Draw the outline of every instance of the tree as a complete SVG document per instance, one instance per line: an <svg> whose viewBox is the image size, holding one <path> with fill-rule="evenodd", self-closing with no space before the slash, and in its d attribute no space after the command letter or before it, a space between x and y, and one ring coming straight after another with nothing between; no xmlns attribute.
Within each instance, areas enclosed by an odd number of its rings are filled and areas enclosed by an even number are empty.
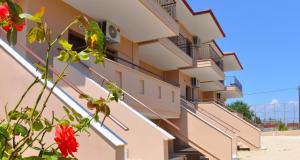
<svg viewBox="0 0 300 160"><path fill-rule="evenodd" d="M240 101L235 101L237 102L234 102L226 106L229 110L232 110L236 111L241 114L246 118L252 121L253 121L259 117L256 117L254 112L250 109L249 105L244 102Z"/></svg>

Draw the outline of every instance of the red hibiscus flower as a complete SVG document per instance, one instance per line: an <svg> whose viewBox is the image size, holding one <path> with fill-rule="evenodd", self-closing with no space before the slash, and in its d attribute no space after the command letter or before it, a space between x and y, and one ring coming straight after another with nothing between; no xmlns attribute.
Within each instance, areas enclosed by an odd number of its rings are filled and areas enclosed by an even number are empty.
<svg viewBox="0 0 300 160"><path fill-rule="evenodd" d="M22 24L17 24L10 20L9 19L7 23L9 23L7 25L3 25L2 27L6 32L7 30L7 32L11 29L12 25L18 30L16 31L22 31L23 30L25 25L25 21L24 20Z"/></svg>
<svg viewBox="0 0 300 160"><path fill-rule="evenodd" d="M0 5L0 20L2 24L2 28L6 31L8 32L11 28L13 25L17 30L18 31L22 31L24 28L25 24L25 20L21 23L23 24L17 24L9 18L9 9L7 3L3 3L5 4Z"/></svg>
<svg viewBox="0 0 300 160"><path fill-rule="evenodd" d="M5 4L0 5L0 20L2 21L7 19L9 15L9 11L7 3L3 3Z"/></svg>
<svg viewBox="0 0 300 160"><path fill-rule="evenodd" d="M73 128L67 125L58 125L57 127L56 125L55 136L54 141L58 144L58 148L59 148L63 156L64 157L68 157L66 156L70 155L74 157L73 152L77 152L77 149L79 145L75 137Z"/></svg>

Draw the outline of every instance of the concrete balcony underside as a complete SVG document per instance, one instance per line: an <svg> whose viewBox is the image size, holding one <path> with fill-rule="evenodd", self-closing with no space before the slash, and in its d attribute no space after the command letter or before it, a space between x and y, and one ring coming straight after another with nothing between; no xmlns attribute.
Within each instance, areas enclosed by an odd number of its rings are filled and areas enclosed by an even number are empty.
<svg viewBox="0 0 300 160"><path fill-rule="evenodd" d="M162 38L165 37L176 36L179 32L179 26L171 16L158 4L152 0L108 0L65 0L63 1L98 21L108 20L111 21L120 27L122 35L135 42L139 42Z"/></svg>
<svg viewBox="0 0 300 160"><path fill-rule="evenodd" d="M224 84L220 81L210 81L208 82L201 82L199 87L198 88L202 91L223 91L224 89Z"/></svg>
<svg viewBox="0 0 300 160"><path fill-rule="evenodd" d="M196 35L201 38L202 42L208 42L212 40L225 37L225 35L223 31L216 18L211 10L207 10L198 12L194 12L186 0L177 0L176 7L176 13L177 11L176 18L194 35Z"/></svg>
<svg viewBox="0 0 300 160"><path fill-rule="evenodd" d="M200 82L215 81L224 80L224 73L216 64L213 60L209 59L205 59L203 60L199 60L195 62L194 66L191 67L181 68L181 71L190 76L190 77L194 77L198 79Z"/></svg>
<svg viewBox="0 0 300 160"><path fill-rule="evenodd" d="M227 71L236 71L243 70L243 67L240 62L236 54L237 53L224 53L223 61L224 63L224 70Z"/></svg>
<svg viewBox="0 0 300 160"><path fill-rule="evenodd" d="M163 38L156 41L152 41L145 43L141 43L139 46L140 53L139 55L141 59L147 63L152 65L163 70L176 70L176 69L192 65L192 58L190 57L173 43L172 41L167 38Z"/></svg>

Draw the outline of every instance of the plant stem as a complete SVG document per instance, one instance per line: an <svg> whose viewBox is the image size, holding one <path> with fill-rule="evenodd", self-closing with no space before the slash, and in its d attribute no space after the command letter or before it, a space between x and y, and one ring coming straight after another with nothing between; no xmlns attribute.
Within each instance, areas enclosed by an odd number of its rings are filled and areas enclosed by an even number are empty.
<svg viewBox="0 0 300 160"><path fill-rule="evenodd" d="M65 70L66 70L69 65L69 62L64 69L64 71L59 75L63 75L59 77L58 78L57 80L51 89L50 92L47 97L46 101L45 101L41 112L39 112L39 116L35 117L33 121L32 121L34 113L35 112L40 101L46 89L48 80L49 64L49 58L52 47L69 29L71 27L75 24L78 23L78 20L76 19L72 22L59 34L55 40L50 43L51 42L48 42L48 46L46 54L45 74L45 82L42 89L41 90L36 101L31 115L30 116L30 128L27 134L24 138L19 141L23 143L18 143L15 149L12 150L11 154L8 159L9 160L11 160L14 156L15 152L16 152L25 145L29 138L33 135L32 130L33 124L37 118L38 117L41 115L46 107L46 103L47 103L49 98L52 93L54 88L57 84L62 78ZM48 35L47 34L44 30L44 35Z"/></svg>
<svg viewBox="0 0 300 160"><path fill-rule="evenodd" d="M34 120L33 119L33 124L39 117L40 119L40 117L42 114L47 105L47 101L48 102L50 97L52 94L54 89L60 81L64 76L66 70L69 66L71 63L71 61L69 61L64 67L62 71L53 85L50 90L47 96L45 102L44 100L43 106L41 110Z"/></svg>
<svg viewBox="0 0 300 160"><path fill-rule="evenodd" d="M17 110L17 109L20 105L23 100L27 94L34 85L39 82L39 78L37 76L36 78L29 86L23 94L16 105L12 111L13 111L13 112Z"/></svg>

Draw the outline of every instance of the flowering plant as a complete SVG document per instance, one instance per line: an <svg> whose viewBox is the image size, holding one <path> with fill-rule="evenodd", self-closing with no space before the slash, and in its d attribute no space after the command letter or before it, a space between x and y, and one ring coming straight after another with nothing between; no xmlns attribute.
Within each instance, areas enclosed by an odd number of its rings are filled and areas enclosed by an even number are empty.
<svg viewBox="0 0 300 160"><path fill-rule="evenodd" d="M110 115L109 103L113 101L119 101L123 96L122 91L111 82L106 83L105 85L109 92L108 97L99 99L91 97L86 94L82 94L78 97L86 100L88 109L95 109L95 113L90 117L83 117L73 109L67 106L63 106L67 118L58 118L53 111L51 120L42 115L48 106L48 102L55 88L65 75L65 72L72 63L76 63L80 61L87 61L93 56L95 60L94 63L104 63L105 42L105 38L100 28L97 23L82 16L78 17L73 21L54 39L51 38L51 31L44 20L43 17L45 9L41 7L40 11L33 15L27 13L23 13L22 8L11 0L0 0L0 26L6 31L8 43L14 46L17 42L17 32L22 31L25 25L25 19L36 24L28 32L26 36L27 40L30 44L35 43L44 43L48 46L45 55L45 65L35 64L38 70L42 73L43 77L37 77L28 87L14 106L12 106L12 110L7 110L10 106L6 105L5 108L6 115L5 119L0 119L0 159L9 160L45 160L68 159L76 159L74 154L80 145L76 139L77 134L87 131L92 120L99 121L99 113L103 113L104 117L102 123L106 117ZM74 50L72 45L61 37L74 25L80 26L85 32L85 41L87 45L85 49L79 52ZM65 63L64 69L59 73L57 79L52 83L54 84L47 93L47 84L51 79L49 73L50 64L49 60L56 57L52 53L52 47L58 43L62 49L56 58ZM41 90L37 95L32 107L22 106L23 99L33 87L43 81ZM46 134L56 134L52 144L47 144L44 139ZM37 155L25 156L24 155L28 149L38 150ZM44 95L46 98L42 101Z"/></svg>

